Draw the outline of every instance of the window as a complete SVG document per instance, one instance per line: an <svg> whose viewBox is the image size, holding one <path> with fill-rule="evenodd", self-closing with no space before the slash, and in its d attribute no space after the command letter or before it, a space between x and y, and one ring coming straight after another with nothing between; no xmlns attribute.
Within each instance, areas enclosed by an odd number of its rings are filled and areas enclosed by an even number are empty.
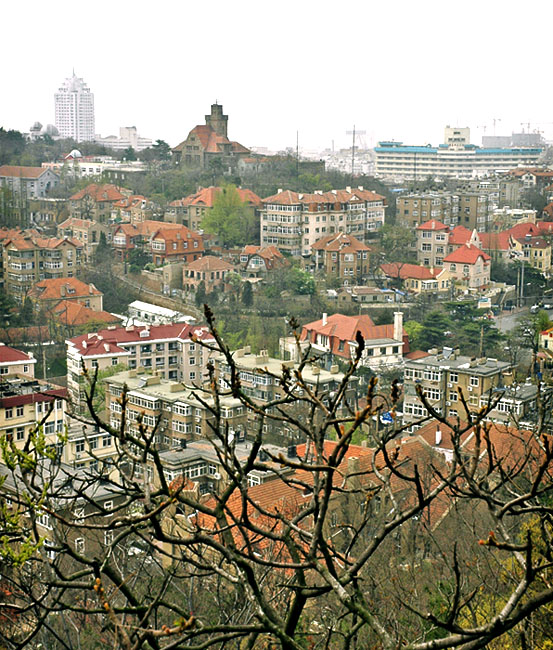
<svg viewBox="0 0 553 650"><path fill-rule="evenodd" d="M110 511L113 509L113 501L111 500L107 501L106 501L103 506L105 510Z"/></svg>
<svg viewBox="0 0 553 650"><path fill-rule="evenodd" d="M16 416L18 417L22 417L24 413L24 406L17 406L16 409Z"/></svg>
<svg viewBox="0 0 553 650"><path fill-rule="evenodd" d="M112 438L111 434L106 434L102 436L102 446L105 447L111 446L112 442Z"/></svg>
<svg viewBox="0 0 553 650"><path fill-rule="evenodd" d="M470 383L469 381L470 386L474 387L478 387L480 384L480 378L475 376L471 376L470 379Z"/></svg>
<svg viewBox="0 0 553 650"><path fill-rule="evenodd" d="M83 554L85 550L85 539L83 538L76 538L75 541L75 551L80 554Z"/></svg>
<svg viewBox="0 0 553 650"><path fill-rule="evenodd" d="M6 408L5 411L5 417L6 419L10 419L13 418L13 408Z"/></svg>
<svg viewBox="0 0 553 650"><path fill-rule="evenodd" d="M19 440L23 440L25 436L25 432L24 427L18 427L16 431L16 440L21 441Z"/></svg>
<svg viewBox="0 0 553 650"><path fill-rule="evenodd" d="M458 373L456 372L450 372L449 379L449 381L453 383L457 383L458 381Z"/></svg>
<svg viewBox="0 0 553 650"><path fill-rule="evenodd" d="M111 362L112 366L113 366L117 365L118 361L118 359L116 358L112 358Z"/></svg>
<svg viewBox="0 0 553 650"><path fill-rule="evenodd" d="M83 440L77 440L75 444L75 449L76 453L83 453L85 449L85 441Z"/></svg>
<svg viewBox="0 0 553 650"><path fill-rule="evenodd" d="M49 530L52 530L52 526L50 520L50 515L46 513L42 513L37 516L37 524Z"/></svg>
<svg viewBox="0 0 553 650"><path fill-rule="evenodd" d="M114 535L114 531L110 530L106 530L108 531L104 531L104 545L108 546L112 544L113 543Z"/></svg>

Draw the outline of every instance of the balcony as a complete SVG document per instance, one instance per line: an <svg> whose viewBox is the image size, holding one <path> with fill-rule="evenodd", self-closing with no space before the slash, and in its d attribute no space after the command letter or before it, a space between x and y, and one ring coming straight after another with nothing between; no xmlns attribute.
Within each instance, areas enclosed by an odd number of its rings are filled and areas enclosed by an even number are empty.
<svg viewBox="0 0 553 650"><path fill-rule="evenodd" d="M46 269L51 269L58 270L63 268L63 266L62 262L49 262L47 261L43 263L43 268Z"/></svg>

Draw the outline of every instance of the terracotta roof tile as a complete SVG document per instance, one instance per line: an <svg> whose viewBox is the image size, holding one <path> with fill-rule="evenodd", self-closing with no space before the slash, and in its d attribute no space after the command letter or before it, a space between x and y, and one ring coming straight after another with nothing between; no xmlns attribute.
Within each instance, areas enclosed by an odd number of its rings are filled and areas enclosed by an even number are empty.
<svg viewBox="0 0 553 650"><path fill-rule="evenodd" d="M43 174L50 170L46 168L40 167L12 166L8 165L0 166L0 177L4 176L7 177L30 178L39 178Z"/></svg>
<svg viewBox="0 0 553 650"><path fill-rule="evenodd" d="M444 263L476 264L479 258L482 258L485 262L491 259L489 255L485 253L475 246L468 244L464 244L464 245L455 250L444 258Z"/></svg>
<svg viewBox="0 0 553 650"><path fill-rule="evenodd" d="M71 296L75 298L79 297L94 296L102 296L103 294L92 284L88 284L74 277L72 278L59 278L42 280L35 284L29 293L29 296L34 299L43 300L61 299Z"/></svg>
<svg viewBox="0 0 553 650"><path fill-rule="evenodd" d="M34 360L31 356L24 352L11 347L5 344L1 343L0 346L0 364L5 363L20 362L30 361L34 362Z"/></svg>
<svg viewBox="0 0 553 650"><path fill-rule="evenodd" d="M94 183L87 186L70 197L70 199L75 201L84 199L85 197L89 197L96 202L115 202L124 198L124 196L117 187L111 184L96 184Z"/></svg>
<svg viewBox="0 0 553 650"><path fill-rule="evenodd" d="M399 278L403 280L407 279L430 280L434 279L442 272L443 268L441 267L436 267L432 269L428 267L407 263L394 263L381 264L380 268L381 270L388 278Z"/></svg>
<svg viewBox="0 0 553 650"><path fill-rule="evenodd" d="M416 230L444 230L448 231L449 227L438 220L432 219L418 226Z"/></svg>

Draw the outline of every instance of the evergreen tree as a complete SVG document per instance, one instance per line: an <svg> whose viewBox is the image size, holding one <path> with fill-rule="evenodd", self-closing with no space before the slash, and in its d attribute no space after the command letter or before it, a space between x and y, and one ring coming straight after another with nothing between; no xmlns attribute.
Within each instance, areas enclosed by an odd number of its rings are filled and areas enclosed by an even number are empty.
<svg viewBox="0 0 553 650"><path fill-rule="evenodd" d="M251 307L253 303L253 292L251 284L249 281L245 281L242 293L242 302L245 307Z"/></svg>

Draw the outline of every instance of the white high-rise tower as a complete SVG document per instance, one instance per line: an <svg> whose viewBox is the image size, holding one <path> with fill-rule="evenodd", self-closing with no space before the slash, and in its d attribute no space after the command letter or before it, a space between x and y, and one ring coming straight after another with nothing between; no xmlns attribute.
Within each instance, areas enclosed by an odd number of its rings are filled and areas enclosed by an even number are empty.
<svg viewBox="0 0 553 650"><path fill-rule="evenodd" d="M83 79L77 77L73 71L72 77L66 79L63 85L55 95L55 124L61 137L72 138L78 142L94 140L95 134L94 105L94 96L85 84Z"/></svg>

